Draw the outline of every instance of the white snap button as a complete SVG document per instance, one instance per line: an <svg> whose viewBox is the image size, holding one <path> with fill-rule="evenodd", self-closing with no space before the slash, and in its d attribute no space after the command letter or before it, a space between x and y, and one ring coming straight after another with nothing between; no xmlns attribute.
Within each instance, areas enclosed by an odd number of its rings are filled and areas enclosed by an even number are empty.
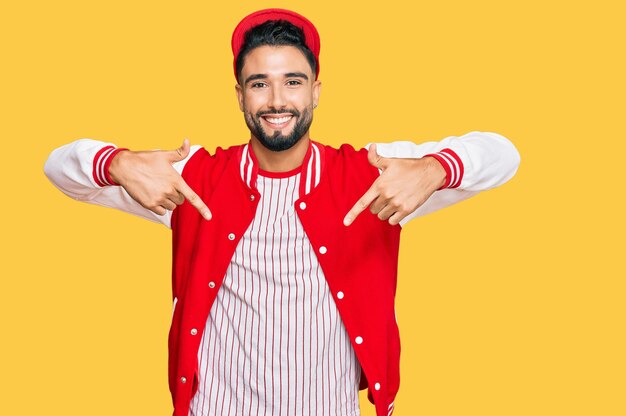
<svg viewBox="0 0 626 416"><path fill-rule="evenodd" d="M230 233L228 236L228 239L232 241L233 240L235 239L235 235L234 233Z"/></svg>
<svg viewBox="0 0 626 416"><path fill-rule="evenodd" d="M186 377L181 377L180 379L181 383L185 384L187 380Z"/></svg>
<svg viewBox="0 0 626 416"><path fill-rule="evenodd" d="M319 249L320 254L326 254L327 252L327 248L325 246L321 246Z"/></svg>
<svg viewBox="0 0 626 416"><path fill-rule="evenodd" d="M251 194L250 196L250 200L253 201L255 200L255 195Z"/></svg>
<svg viewBox="0 0 626 416"><path fill-rule="evenodd" d="M359 336L358 335L355 339L356 344L362 344L363 340L363 338Z"/></svg>
<svg viewBox="0 0 626 416"><path fill-rule="evenodd" d="M209 288L213 288L215 287L215 283L212 281L208 283Z"/></svg>
<svg viewBox="0 0 626 416"><path fill-rule="evenodd" d="M305 210L307 206L305 202L300 202L299 207L301 208L299 209Z"/></svg>
<svg viewBox="0 0 626 416"><path fill-rule="evenodd" d="M192 328L190 332L191 334L192 335L196 335L198 331L196 330L198 329L194 328L193 329Z"/></svg>
<svg viewBox="0 0 626 416"><path fill-rule="evenodd" d="M341 291L340 290L337 294L337 298L339 299L343 299L344 295L345 294Z"/></svg>
<svg viewBox="0 0 626 416"><path fill-rule="evenodd" d="M374 387L376 391L380 390L380 383L375 383Z"/></svg>

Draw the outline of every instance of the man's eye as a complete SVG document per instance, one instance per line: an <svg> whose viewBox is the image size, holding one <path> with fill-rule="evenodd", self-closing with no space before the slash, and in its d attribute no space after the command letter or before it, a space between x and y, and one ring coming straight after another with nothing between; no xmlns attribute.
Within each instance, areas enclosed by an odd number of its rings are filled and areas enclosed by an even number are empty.
<svg viewBox="0 0 626 416"><path fill-rule="evenodd" d="M297 85L301 85L301 82L297 80L289 80L287 84L291 86Z"/></svg>
<svg viewBox="0 0 626 416"><path fill-rule="evenodd" d="M256 82L251 85L252 88L261 88L261 87L265 86L265 83L260 82Z"/></svg>

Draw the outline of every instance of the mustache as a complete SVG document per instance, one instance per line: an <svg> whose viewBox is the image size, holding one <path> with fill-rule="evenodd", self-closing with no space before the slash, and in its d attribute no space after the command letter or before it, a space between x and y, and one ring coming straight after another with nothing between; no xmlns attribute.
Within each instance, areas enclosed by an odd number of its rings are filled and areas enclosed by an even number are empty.
<svg viewBox="0 0 626 416"><path fill-rule="evenodd" d="M298 117L301 115L300 111L299 111L295 109L285 109L285 110L278 111L280 110L275 110L261 111L256 113L256 116L259 117L270 114L282 114L287 113L291 114L296 117Z"/></svg>

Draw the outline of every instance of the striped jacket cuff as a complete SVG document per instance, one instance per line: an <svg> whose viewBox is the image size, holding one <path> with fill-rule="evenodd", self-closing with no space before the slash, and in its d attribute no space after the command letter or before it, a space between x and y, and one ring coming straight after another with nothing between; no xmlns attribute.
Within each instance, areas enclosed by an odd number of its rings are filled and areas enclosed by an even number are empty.
<svg viewBox="0 0 626 416"><path fill-rule="evenodd" d="M464 173L464 166L460 157L452 150L448 148L445 148L438 152L425 155L424 157L429 156L434 158L440 162L446 172L446 180L442 187L439 188L439 190L447 188L457 188L461 183Z"/></svg>
<svg viewBox="0 0 626 416"><path fill-rule="evenodd" d="M97 185L102 187L107 186L119 186L119 184L114 181L109 174L109 169L111 162L116 154L123 150L129 150L126 148L116 148L115 146L109 145L99 150L94 157L93 164L93 178Z"/></svg>

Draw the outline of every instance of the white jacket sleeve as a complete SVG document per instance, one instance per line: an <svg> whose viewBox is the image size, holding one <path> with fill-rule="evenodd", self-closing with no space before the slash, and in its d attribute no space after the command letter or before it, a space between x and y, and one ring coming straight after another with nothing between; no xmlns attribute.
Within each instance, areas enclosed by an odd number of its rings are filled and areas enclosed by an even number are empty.
<svg viewBox="0 0 626 416"><path fill-rule="evenodd" d="M118 209L170 227L171 214L169 210L163 215L159 215L145 208L132 198L123 187L114 185L107 172L110 161L118 149L116 144L88 139L81 139L60 147L52 151L44 166L44 172L51 182L60 190L68 196L77 200ZM194 145L185 159L172 165L180 175L188 159L202 146Z"/></svg>
<svg viewBox="0 0 626 416"><path fill-rule="evenodd" d="M380 156L390 158L420 158L427 155L435 157L442 165L447 173L446 182L442 189L438 190L420 207L400 222L401 227L412 219L435 211L466 199L480 192L502 185L514 176L520 163L520 155L516 148L507 138L495 133L474 131L462 136L453 136L447 137L440 141L427 142L419 144L406 141L387 143L377 143L377 152Z"/></svg>

